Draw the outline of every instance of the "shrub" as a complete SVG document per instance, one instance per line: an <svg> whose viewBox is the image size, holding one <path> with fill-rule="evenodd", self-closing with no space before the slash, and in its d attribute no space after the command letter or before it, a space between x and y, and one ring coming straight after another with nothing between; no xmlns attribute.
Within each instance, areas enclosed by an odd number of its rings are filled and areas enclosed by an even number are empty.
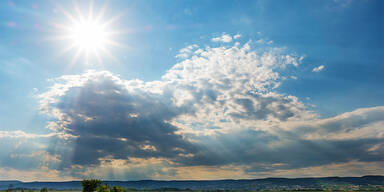
<svg viewBox="0 0 384 192"><path fill-rule="evenodd" d="M97 188L97 192L110 192L110 190L108 186L109 185L101 185Z"/></svg>
<svg viewBox="0 0 384 192"><path fill-rule="evenodd" d="M81 184L83 188L82 192L92 192L96 191L96 190L101 184L101 180L93 179L88 180L84 179L81 183Z"/></svg>
<svg viewBox="0 0 384 192"><path fill-rule="evenodd" d="M110 192L126 192L125 188L118 186L113 186L110 190Z"/></svg>

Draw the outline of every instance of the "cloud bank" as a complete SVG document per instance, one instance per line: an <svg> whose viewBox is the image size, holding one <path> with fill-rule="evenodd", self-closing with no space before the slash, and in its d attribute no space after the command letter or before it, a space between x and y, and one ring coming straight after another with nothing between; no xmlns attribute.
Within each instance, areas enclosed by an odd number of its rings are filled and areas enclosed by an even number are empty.
<svg viewBox="0 0 384 192"><path fill-rule="evenodd" d="M235 42L230 46L215 47L192 45L182 49L177 57L183 60L170 69L157 81L126 80L119 76L108 71L89 71L83 74L62 76L53 80L54 84L45 92L39 95L40 111L51 118L46 127L52 131L45 149L38 156L45 156L49 165L35 165L30 167L45 167L58 177L67 178L99 177L105 179L199 179L248 178L274 176L306 176L351 175L369 174L374 172L372 168L381 164L384 160L384 129L384 107L365 108L324 119L311 110L297 97L277 92L276 88L287 79L281 72L288 69L293 70L301 64L303 58L283 48L271 47L255 48L251 41L244 44ZM240 37L224 34L213 41L229 42ZM15 135L0 131L0 135ZM11 169L17 169L17 166L7 165ZM35 139L40 136L29 135Z"/></svg>

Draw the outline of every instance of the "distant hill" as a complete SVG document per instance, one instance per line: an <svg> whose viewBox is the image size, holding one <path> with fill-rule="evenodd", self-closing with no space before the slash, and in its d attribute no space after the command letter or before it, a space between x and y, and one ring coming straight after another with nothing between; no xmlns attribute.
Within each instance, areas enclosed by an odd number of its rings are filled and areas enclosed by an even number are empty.
<svg viewBox="0 0 384 192"><path fill-rule="evenodd" d="M167 188L178 189L209 190L256 190L287 189L293 190L296 189L371 189L384 189L384 176L364 176L362 177L334 177L312 178L276 178L254 179L230 180L177 180L169 181L151 180L129 181L103 181L103 183L112 186L121 186L126 188L139 189L163 189ZM69 189L81 189L80 181L58 182L31 182L9 181L0 181L0 190L11 189L18 189L22 188L27 189L40 189L46 187L50 189L56 189L60 190Z"/></svg>
<svg viewBox="0 0 384 192"><path fill-rule="evenodd" d="M21 184L22 182L21 181L13 180L5 180L1 181L0 179L0 186L7 186L12 185L10 186L17 184Z"/></svg>

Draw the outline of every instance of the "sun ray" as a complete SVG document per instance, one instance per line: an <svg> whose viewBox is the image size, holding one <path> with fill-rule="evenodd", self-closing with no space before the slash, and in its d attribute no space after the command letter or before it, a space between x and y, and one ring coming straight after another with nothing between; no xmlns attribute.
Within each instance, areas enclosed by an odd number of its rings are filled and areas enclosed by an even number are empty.
<svg viewBox="0 0 384 192"><path fill-rule="evenodd" d="M63 9L65 8L59 7L59 10L63 13L65 17L71 21L72 23L76 23L77 21L75 17L68 12Z"/></svg>
<svg viewBox="0 0 384 192"><path fill-rule="evenodd" d="M93 5L94 1L92 0L90 2L89 8L88 17L89 20L93 20Z"/></svg>
<svg viewBox="0 0 384 192"><path fill-rule="evenodd" d="M56 40L68 41L69 45L62 50L59 54L61 55L74 50L75 51L70 63L71 66L79 60L80 56L84 60L86 65L90 65L91 60L96 59L99 64L103 64L103 55L104 55L116 62L119 63L118 59L112 55L111 49L117 47L123 47L123 45L114 39L115 36L123 34L124 32L120 30L113 30L113 24L124 14L118 14L110 18L104 19L108 3L104 3L101 9L95 9L95 4L93 0L91 0L87 8L87 12L82 12L78 4L75 2L73 6L74 11L72 13L64 9L60 6L57 6L60 11L64 15L68 22L67 24L54 24L55 28L63 33L65 33L55 37Z"/></svg>
<svg viewBox="0 0 384 192"><path fill-rule="evenodd" d="M100 22L100 21L104 16L105 13L108 6L108 4L106 1L100 10L99 13L96 17L95 20L96 22Z"/></svg>
<svg viewBox="0 0 384 192"><path fill-rule="evenodd" d="M117 63L120 63L120 61L115 57L113 55L110 51L104 48L101 48L102 53L103 52L113 60Z"/></svg>
<svg viewBox="0 0 384 192"><path fill-rule="evenodd" d="M78 18L78 21L83 22L86 20L84 16L79 8L79 7L75 1L74 8Z"/></svg>
<svg viewBox="0 0 384 192"><path fill-rule="evenodd" d="M74 65L75 64L82 51L81 49L78 49L75 54L72 58L69 64L68 63L68 68L71 68L73 64Z"/></svg>
<svg viewBox="0 0 384 192"><path fill-rule="evenodd" d="M73 44L69 46L59 52L59 55L63 55L68 52L74 49L76 46L77 45Z"/></svg>
<svg viewBox="0 0 384 192"><path fill-rule="evenodd" d="M89 50L86 50L85 53L85 60L87 65L89 65Z"/></svg>
<svg viewBox="0 0 384 192"><path fill-rule="evenodd" d="M111 45L117 47L123 47L123 45L115 41L110 40L106 40L105 43L109 45Z"/></svg>
<svg viewBox="0 0 384 192"><path fill-rule="evenodd" d="M122 13L118 15L117 15L114 17L110 19L102 24L103 27L107 27L109 25L113 23L119 19L123 16L123 13Z"/></svg>
<svg viewBox="0 0 384 192"><path fill-rule="evenodd" d="M95 55L99 65L103 67L103 63L101 58L99 54L98 55L96 51L93 51L94 56Z"/></svg>

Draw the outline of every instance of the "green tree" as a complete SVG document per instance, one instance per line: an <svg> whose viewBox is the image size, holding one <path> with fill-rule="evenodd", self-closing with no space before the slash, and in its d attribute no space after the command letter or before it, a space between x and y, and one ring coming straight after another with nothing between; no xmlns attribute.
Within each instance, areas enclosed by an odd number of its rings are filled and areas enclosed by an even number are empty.
<svg viewBox="0 0 384 192"><path fill-rule="evenodd" d="M101 180L95 179L88 179L90 180L84 179L85 180L81 181L81 186L82 184L83 190L81 191L86 192L94 192L101 184Z"/></svg>
<svg viewBox="0 0 384 192"><path fill-rule="evenodd" d="M41 188L40 192L48 192L48 189L46 188Z"/></svg>
<svg viewBox="0 0 384 192"><path fill-rule="evenodd" d="M125 188L118 186L113 186L110 190L110 192L126 192Z"/></svg>
<svg viewBox="0 0 384 192"><path fill-rule="evenodd" d="M96 191L99 192L110 192L110 190L108 186L109 185L100 185L97 189Z"/></svg>

